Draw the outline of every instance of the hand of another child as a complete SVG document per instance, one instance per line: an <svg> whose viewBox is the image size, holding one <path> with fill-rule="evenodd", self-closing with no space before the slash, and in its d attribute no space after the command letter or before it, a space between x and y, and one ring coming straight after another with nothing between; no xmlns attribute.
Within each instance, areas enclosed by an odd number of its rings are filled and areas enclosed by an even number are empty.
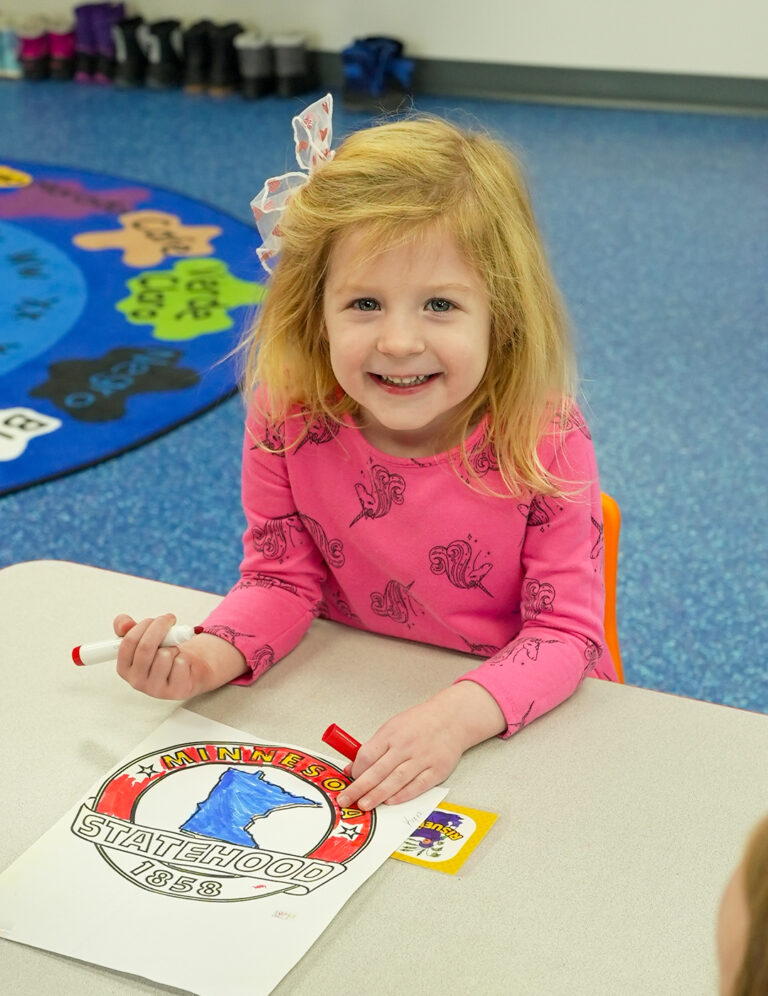
<svg viewBox="0 0 768 996"><path fill-rule="evenodd" d="M114 632L123 639L117 656L117 673L136 689L156 698L182 700L218 687L243 673L246 669L243 655L232 645L211 634L198 634L179 647L162 647L161 642L177 619L170 614L135 622L130 616L122 614L116 617L113 623Z"/></svg>
<svg viewBox="0 0 768 996"><path fill-rule="evenodd" d="M472 681L462 681L443 690L425 702L397 715L385 723L368 742L361 747L350 771L355 781L338 796L338 804L345 808L354 806L367 811L382 803L393 804L409 801L443 781L455 768L465 750L506 728L506 722L499 706L486 690Z"/></svg>

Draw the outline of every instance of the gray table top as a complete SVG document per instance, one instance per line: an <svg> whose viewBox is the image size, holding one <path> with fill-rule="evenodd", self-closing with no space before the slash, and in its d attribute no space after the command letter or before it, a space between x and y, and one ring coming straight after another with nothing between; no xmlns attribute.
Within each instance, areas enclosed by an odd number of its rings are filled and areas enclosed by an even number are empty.
<svg viewBox="0 0 768 996"><path fill-rule="evenodd" d="M499 813L495 826L455 877L389 860L354 896L275 992L334 996L348 984L375 994L399 994L409 990L568 996L705 996L717 992L714 927L720 893L752 826L768 807L768 717L590 678L570 700L505 743L495 738L467 752L449 781L449 801ZM0 868L5 868L86 792L90 786L179 705L136 694L107 664L81 670L70 663L71 647L110 636L112 616L123 610L140 617L173 610L181 621L194 623L218 601L218 596L70 563L38 560L1 570L3 795L19 804L6 809L0 841ZM364 740L389 716L426 697L472 665L463 654L367 634L318 619L298 647L252 687L229 686L185 703L188 709L246 731L324 752L321 733L332 720ZM0 990L17 994L38 994L42 985L60 995L167 992L151 983L18 944L4 943L0 960Z"/></svg>

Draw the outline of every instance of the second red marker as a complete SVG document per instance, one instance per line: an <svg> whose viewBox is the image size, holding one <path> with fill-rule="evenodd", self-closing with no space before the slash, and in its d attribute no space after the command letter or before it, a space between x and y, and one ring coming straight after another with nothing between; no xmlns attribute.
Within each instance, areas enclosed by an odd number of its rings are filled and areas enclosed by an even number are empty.
<svg viewBox="0 0 768 996"><path fill-rule="evenodd" d="M354 761L362 744L347 733L336 724L331 724L326 730L322 736L322 740L351 761Z"/></svg>

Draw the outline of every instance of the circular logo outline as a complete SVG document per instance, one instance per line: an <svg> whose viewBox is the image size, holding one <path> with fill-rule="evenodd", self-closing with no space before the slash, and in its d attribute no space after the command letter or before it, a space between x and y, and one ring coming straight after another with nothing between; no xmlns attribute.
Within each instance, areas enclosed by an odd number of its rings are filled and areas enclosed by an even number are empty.
<svg viewBox="0 0 768 996"><path fill-rule="evenodd" d="M105 779L88 805L82 807L72 827L74 834L93 844L103 859L132 884L159 894L202 901L225 902L242 901L286 891L294 895L305 894L344 871L347 862L354 859L371 841L376 822L375 812L339 808L337 794L352 781L336 764L304 750L283 745L234 741L188 741L148 752L131 760ZM332 822L321 838L303 855L269 851L256 845L244 847L219 838L179 829L144 827L135 820L140 799L159 786L167 785L174 774L213 764L220 768L288 772L318 791L331 810Z"/></svg>

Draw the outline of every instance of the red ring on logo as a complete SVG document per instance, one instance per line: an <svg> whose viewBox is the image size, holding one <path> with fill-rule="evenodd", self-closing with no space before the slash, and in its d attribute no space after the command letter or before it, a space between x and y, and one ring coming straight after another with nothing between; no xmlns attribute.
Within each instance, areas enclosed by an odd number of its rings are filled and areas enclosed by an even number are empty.
<svg viewBox="0 0 768 996"><path fill-rule="evenodd" d="M228 742L188 742L152 752L135 759L108 779L98 791L93 808L97 812L133 822L138 800L149 788L183 770L209 764L249 768L274 769L291 773L318 789L327 798L333 813L333 824L324 837L305 857L343 863L357 855L370 840L375 826L375 812L339 808L337 796L351 781L344 771L329 761L298 749L277 745Z"/></svg>

